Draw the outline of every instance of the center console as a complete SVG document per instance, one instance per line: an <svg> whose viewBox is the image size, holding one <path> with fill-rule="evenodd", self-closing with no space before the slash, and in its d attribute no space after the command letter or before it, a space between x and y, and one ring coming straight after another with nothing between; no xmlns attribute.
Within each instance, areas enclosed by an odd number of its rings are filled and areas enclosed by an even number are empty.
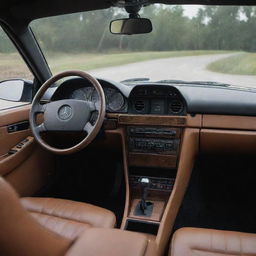
<svg viewBox="0 0 256 256"><path fill-rule="evenodd" d="M132 166L166 168L176 168L178 152L179 152L180 141L181 133L181 128L152 127L130 126L127 129L128 149L128 153L129 165Z"/></svg>
<svg viewBox="0 0 256 256"><path fill-rule="evenodd" d="M177 168L177 162L179 154L182 128L173 128L157 126L127 126L127 141L129 192L129 204L125 226L125 230L147 233L153 235L157 235L162 218L167 204L173 189L175 181Z"/></svg>

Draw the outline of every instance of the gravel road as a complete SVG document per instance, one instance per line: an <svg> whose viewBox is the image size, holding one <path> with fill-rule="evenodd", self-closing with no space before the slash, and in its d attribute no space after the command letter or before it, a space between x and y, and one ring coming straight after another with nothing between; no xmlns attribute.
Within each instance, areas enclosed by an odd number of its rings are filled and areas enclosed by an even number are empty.
<svg viewBox="0 0 256 256"><path fill-rule="evenodd" d="M147 77L154 81L168 79L182 80L189 81L212 81L226 83L241 86L252 87L256 86L256 76L235 75L212 72L207 70L207 65L215 61L234 55L233 53L231 54L226 54L208 55L198 56L180 57L160 59L135 63L124 65L107 68L92 70L88 73L101 78L106 78L118 81L131 78Z"/></svg>

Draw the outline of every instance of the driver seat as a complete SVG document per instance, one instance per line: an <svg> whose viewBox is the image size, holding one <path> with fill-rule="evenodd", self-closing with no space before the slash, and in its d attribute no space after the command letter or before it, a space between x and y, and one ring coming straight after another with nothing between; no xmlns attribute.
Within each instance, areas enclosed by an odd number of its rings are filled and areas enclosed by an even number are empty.
<svg viewBox="0 0 256 256"><path fill-rule="evenodd" d="M52 198L47 198L27 197L20 199L21 203L26 210L30 212L33 217L43 226L56 233L64 237L69 239L74 240L82 234L86 229L94 227L101 228L114 228L116 220L114 214L110 211L90 204L84 203L68 200Z"/></svg>
<svg viewBox="0 0 256 256"><path fill-rule="evenodd" d="M114 214L110 211L90 204L77 202L69 200L50 198L40 198L27 197L19 199L23 206L41 225L59 235L70 240L75 240L79 236L87 229L92 227L103 228L114 228L116 220ZM1 208L6 206L4 205L9 203L8 202L6 195L9 190L12 195L11 189L7 182L0 177L0 196ZM5 197L1 192L5 191Z"/></svg>

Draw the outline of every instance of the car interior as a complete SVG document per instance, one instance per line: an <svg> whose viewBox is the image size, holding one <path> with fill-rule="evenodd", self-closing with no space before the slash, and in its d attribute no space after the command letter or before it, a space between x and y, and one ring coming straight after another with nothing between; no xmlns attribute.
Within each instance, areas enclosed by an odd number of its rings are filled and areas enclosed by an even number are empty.
<svg viewBox="0 0 256 256"><path fill-rule="evenodd" d="M252 0L237 1L233 0L124 0L64 1L54 0L9 0L1 2L0 15L0 26L18 51L34 79L2 79L0 73L0 96L8 88L22 88L18 106L14 89L9 96L14 105L0 110L0 256L57 256L64 255L75 256L132 255L136 256L151 255L187 256L256 255L256 215L255 192L256 173L255 166L256 144L256 91L252 89L205 82L168 80L165 76L159 81L132 78L122 81L116 79L100 78L75 67L53 75L38 41L29 24L35 19L74 13L108 9L112 7L125 8L129 18L112 21L110 27L113 33L129 35L152 32L151 21L138 15L139 10L147 5L163 4L167 6L200 4L213 6L232 5L255 6L256 2Z"/></svg>

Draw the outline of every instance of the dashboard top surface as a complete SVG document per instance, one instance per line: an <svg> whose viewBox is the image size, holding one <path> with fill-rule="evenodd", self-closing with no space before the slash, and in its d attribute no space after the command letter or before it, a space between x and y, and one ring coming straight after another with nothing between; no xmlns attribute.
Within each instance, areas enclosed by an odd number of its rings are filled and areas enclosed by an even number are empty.
<svg viewBox="0 0 256 256"><path fill-rule="evenodd" d="M126 84L105 79L98 79L104 90L106 98L108 112L142 114L176 115L195 114L216 114L237 115L256 116L256 90L252 89L246 89L224 86L208 86L197 84L189 84L185 83L173 84L171 83L137 82ZM53 87L48 90L44 96L44 100L50 99L55 100L62 97L66 98L76 94L80 97L79 93L75 91L80 89L80 93L87 87L92 86L87 82L80 78L73 78L65 81L57 87ZM181 110L176 113L170 111L172 102L177 108L177 103L181 105ZM139 104L144 104L145 109L136 112L134 108L135 104L139 109L143 107ZM92 89L86 89L89 94L93 95ZM95 96L90 99L95 100ZM137 101L142 99L142 103Z"/></svg>

